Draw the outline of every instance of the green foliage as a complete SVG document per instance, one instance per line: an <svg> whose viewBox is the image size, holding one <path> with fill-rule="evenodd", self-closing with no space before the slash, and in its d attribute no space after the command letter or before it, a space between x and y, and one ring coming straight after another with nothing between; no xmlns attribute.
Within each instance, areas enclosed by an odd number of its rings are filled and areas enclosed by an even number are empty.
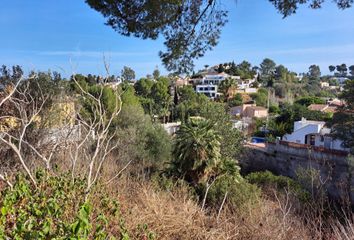
<svg viewBox="0 0 354 240"><path fill-rule="evenodd" d="M234 76L238 76L242 79L253 79L253 78L256 73L256 71L254 67L247 61L242 61L240 64L236 65L234 61L228 63L220 64L217 70L219 73L220 71L220 69L224 71L228 74Z"/></svg>
<svg viewBox="0 0 354 240"><path fill-rule="evenodd" d="M134 80L135 78L135 72L132 68L125 66L124 66L121 72L121 76L123 79L124 80L129 82L130 81Z"/></svg>
<svg viewBox="0 0 354 240"><path fill-rule="evenodd" d="M135 94L135 89L130 85L128 85L123 91L123 92L121 95L121 99L123 106L128 106L135 107L133 106L140 107L141 107L141 104L138 97Z"/></svg>
<svg viewBox="0 0 354 240"><path fill-rule="evenodd" d="M223 81L219 84L219 92L221 92L223 94L224 100L225 101L230 97L229 94L230 89L235 88L236 88L237 84L236 80L232 79L233 78L229 78Z"/></svg>
<svg viewBox="0 0 354 240"><path fill-rule="evenodd" d="M156 124L152 122L150 117L144 113L144 111L141 106L127 105L123 105L122 110L119 115L117 123L117 127L119 128L117 137L122 143L122 148L124 148L127 155L122 158L126 161L133 160L133 163L137 163L139 167L148 168L152 169L154 171L162 168L164 163L171 161L171 156L172 140L165 130L157 122Z"/></svg>
<svg viewBox="0 0 354 240"><path fill-rule="evenodd" d="M279 107L275 105L271 105L269 108L269 113L272 114L279 114L280 112L280 108Z"/></svg>
<svg viewBox="0 0 354 240"><path fill-rule="evenodd" d="M268 58L265 58L260 65L260 69L261 75L260 79L261 81L264 85L268 85L268 82L271 81L274 76L274 75L276 68L276 63L272 60Z"/></svg>
<svg viewBox="0 0 354 240"><path fill-rule="evenodd" d="M227 104L228 104L229 107L239 106L242 105L243 101L242 95L239 93L237 93L232 99L228 100Z"/></svg>
<svg viewBox="0 0 354 240"><path fill-rule="evenodd" d="M200 116L214 123L214 128L220 136L221 150L221 154L222 158L237 158L242 150L242 145L241 143L243 139L242 133L236 129L232 127L231 116L227 112L224 104L220 103L212 102L208 102L208 103L201 105Z"/></svg>
<svg viewBox="0 0 354 240"><path fill-rule="evenodd" d="M307 107L312 104L325 104L325 101L322 99L318 97L310 96L306 97L303 97L296 100L295 103L298 104L303 105Z"/></svg>
<svg viewBox="0 0 354 240"><path fill-rule="evenodd" d="M250 174L246 176L246 178L250 183L255 184L256 184L261 187L265 187L269 186L274 187L279 191L287 190L294 194L298 198L303 201L307 201L311 198L309 192L302 187L301 184L290 178L283 176L277 176L268 171L264 171L266 172L255 172Z"/></svg>
<svg viewBox="0 0 354 240"><path fill-rule="evenodd" d="M286 104L282 106L281 105L281 110L280 114L276 117L275 121L275 125L276 124L284 123L284 129L285 129L287 133L291 133L293 130L293 125L294 121L299 121L303 117L309 120L324 121L329 121L331 118L331 114L318 111L312 111L307 109L307 107L299 104L289 105L290 104Z"/></svg>
<svg viewBox="0 0 354 240"><path fill-rule="evenodd" d="M178 88L178 90L179 100L176 109L177 114L177 118L181 120L183 122L187 121L191 116L199 116L203 107L204 106L210 102L210 101L206 95L202 94L196 94L192 87L188 86L184 86L186 87Z"/></svg>
<svg viewBox="0 0 354 240"><path fill-rule="evenodd" d="M137 94L139 96L146 98L150 96L152 87L154 84L155 83L151 80L146 78L143 78L141 79L135 83L134 87Z"/></svg>
<svg viewBox="0 0 354 240"><path fill-rule="evenodd" d="M315 79L319 79L321 75L320 67L317 65L312 65L309 67L309 71L308 74L310 77L311 78Z"/></svg>
<svg viewBox="0 0 354 240"><path fill-rule="evenodd" d="M120 34L127 36L133 36L145 39L151 39L155 40L162 35L167 52L159 52L159 54L168 71L191 72L194 66L193 60L201 57L209 50L216 46L220 37L222 28L227 21L228 11L221 2L213 0L189 1L163 0L158 0L142 2L138 0L125 1L113 0L86 0L86 3L91 7L102 14L106 19L106 25L111 27ZM295 13L299 6L308 3L309 7L316 9L321 7L324 1L314 0L280 0L269 0L280 13L285 17ZM335 0L337 6L342 9L349 8L353 4L352 0Z"/></svg>
<svg viewBox="0 0 354 240"><path fill-rule="evenodd" d="M192 118L181 126L181 127L177 134L174 151L174 155L175 159L172 163L173 167L179 176L183 176L189 182L194 184L198 183L207 176L211 169L215 167L220 162L220 137L214 129L214 125L210 121L200 118Z"/></svg>
<svg viewBox="0 0 354 240"><path fill-rule="evenodd" d="M238 167L235 160L231 159L225 159L218 165L217 170L218 174L214 182L212 183L209 182L211 185L206 197L206 202L209 207L219 208L226 194L226 202L231 207L235 209L240 208L242 205L256 201L258 199L260 192L256 186L251 184L240 175ZM200 198L203 198L205 195L207 186L204 184L200 184L198 190Z"/></svg>
<svg viewBox="0 0 354 240"><path fill-rule="evenodd" d="M75 179L72 181L70 175L49 176L43 171L39 171L35 174L39 185L37 189L30 185L30 182L21 175L18 175L16 182L11 190L9 187L1 192L0 205L1 209L0 226L0 239L86 239L95 236L95 239L106 239L114 236L107 231L108 225L108 220L103 216L116 217L111 214L115 208L105 207L100 204L93 209L88 201L85 201L85 181L82 179ZM100 216L95 219L95 215Z"/></svg>
<svg viewBox="0 0 354 240"><path fill-rule="evenodd" d="M257 106L260 106L267 107L268 93L266 89L262 88L260 88L257 93L254 93L250 94L251 98L256 102Z"/></svg>
<svg viewBox="0 0 354 240"><path fill-rule="evenodd" d="M345 85L343 91L340 96L346 103L346 105L342 107L339 111L334 114L333 119L331 123L333 126L335 136L340 139L344 141L344 146L350 148L352 153L354 153L354 132L353 134L354 125L354 80L348 80Z"/></svg>
<svg viewBox="0 0 354 240"><path fill-rule="evenodd" d="M147 79L142 79L138 81L134 86L137 94L140 98L141 103L144 108L145 112L151 115L156 115L163 118L165 123L167 117L171 115L170 111L172 103L172 98L169 92L169 86L170 82L168 78L163 77L159 77L156 81L154 81Z"/></svg>
<svg viewBox="0 0 354 240"><path fill-rule="evenodd" d="M111 88L99 85L87 86L86 91L90 94L95 98L93 98L84 93L81 93L80 99L82 107L81 110L81 114L83 118L93 120L91 121L97 120L95 116L99 115L103 115L104 119L107 120L111 118L117 111L119 107L119 102L117 92ZM102 107L101 109L97 100L99 100Z"/></svg>
<svg viewBox="0 0 354 240"><path fill-rule="evenodd" d="M158 79L160 76L160 72L158 68L156 67L154 71L153 70L153 74L152 74L154 79Z"/></svg>
<svg viewBox="0 0 354 240"><path fill-rule="evenodd" d="M85 0L89 5L96 10L102 13L107 20L106 24L111 27L119 33L127 36L131 35L145 39L157 39L162 34L167 51L158 53L168 71L189 72L193 70L193 59L203 56L205 52L217 44L221 31L222 26L226 23L226 17L227 13L218 3L216 8L214 1L196 1L184 2L172 0L162 0L148 1L143 4L136 0L127 2L123 1L89 0ZM198 29L199 35L194 31Z"/></svg>

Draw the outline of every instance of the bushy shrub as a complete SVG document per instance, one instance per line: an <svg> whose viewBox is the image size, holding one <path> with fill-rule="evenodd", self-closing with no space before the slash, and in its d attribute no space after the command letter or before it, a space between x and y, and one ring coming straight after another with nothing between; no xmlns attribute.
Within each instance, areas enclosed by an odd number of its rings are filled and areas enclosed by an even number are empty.
<svg viewBox="0 0 354 240"><path fill-rule="evenodd" d="M119 203L111 198L104 192L104 188L99 188L95 195L86 196L84 179L71 179L70 175L50 176L42 171L37 171L36 176L38 183L37 189L22 175L18 175L15 183L12 188L6 188L0 194L0 239L117 239L129 239L129 235L124 223L124 219L121 214ZM145 226L142 230L142 234L146 234L144 239L153 236Z"/></svg>
<svg viewBox="0 0 354 240"><path fill-rule="evenodd" d="M264 171L266 172L255 172L250 174L246 176L246 179L251 183L256 184L263 187L268 186L274 187L278 190L280 191L285 189L288 190L297 196L300 200L305 201L307 201L310 197L310 196L309 192L304 189L299 183L292 179L284 176L277 176L268 171Z"/></svg>
<svg viewBox="0 0 354 240"><path fill-rule="evenodd" d="M209 191L206 184L200 185L198 190L200 198L204 198L206 194L206 202L209 207L219 208L226 194L226 201L232 208L236 209L247 203L251 203L255 201L259 196L260 192L256 185L251 184L245 179L241 176L239 171L240 169L237 165L236 161L232 159L224 159L217 169L218 174L216 177L214 182L211 183Z"/></svg>
<svg viewBox="0 0 354 240"><path fill-rule="evenodd" d="M259 196L260 191L256 186L241 178L237 179L229 175L224 175L215 180L215 181L208 191L206 198L206 202L209 207L216 208L220 207L226 194L226 203L234 209L238 209L245 204L250 203L254 203ZM200 197L204 196L206 190L206 186L204 185L200 188L201 192Z"/></svg>

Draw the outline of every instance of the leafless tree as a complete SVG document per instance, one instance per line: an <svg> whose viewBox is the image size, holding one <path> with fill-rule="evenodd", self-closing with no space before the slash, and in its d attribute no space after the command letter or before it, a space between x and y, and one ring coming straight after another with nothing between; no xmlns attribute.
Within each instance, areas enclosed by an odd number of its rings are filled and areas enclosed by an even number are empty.
<svg viewBox="0 0 354 240"><path fill-rule="evenodd" d="M40 86L38 85L39 93L38 99L32 96L29 90L29 81L34 79L37 76L33 75L25 81L21 78L15 85L8 87L12 89L7 95L3 97L0 107L3 107L6 103L8 111L9 112L3 111L0 117L0 121L11 120L13 123L8 126L4 126L0 134L0 141L3 143L14 152L22 166L34 185L37 186L37 183L29 166L28 153L29 151L35 155L44 165L49 170L51 167L51 161L54 152L58 146L58 144L54 144L51 149L46 155L42 150L40 144L36 144L39 142L30 142L28 136L32 130L33 126L41 121L41 114L45 104L49 96L44 94Z"/></svg>
<svg viewBox="0 0 354 240"><path fill-rule="evenodd" d="M103 97L104 86L100 87L98 95L93 94L89 91L83 88L75 77L74 75L73 80L78 89L83 100L90 102L90 117L84 116L78 109L77 118L77 125L81 134L80 139L72 141L70 150L71 166L72 178L74 179L77 174L77 166L81 157L81 165L85 170L85 174L87 178L87 182L86 193L88 194L94 184L98 181L103 165L113 150L117 148L119 142L116 138L116 130L112 129L113 121L116 119L120 112L122 107L121 93L115 92L116 96L115 108L109 112L103 102ZM109 75L109 68L108 64L105 65L108 77Z"/></svg>

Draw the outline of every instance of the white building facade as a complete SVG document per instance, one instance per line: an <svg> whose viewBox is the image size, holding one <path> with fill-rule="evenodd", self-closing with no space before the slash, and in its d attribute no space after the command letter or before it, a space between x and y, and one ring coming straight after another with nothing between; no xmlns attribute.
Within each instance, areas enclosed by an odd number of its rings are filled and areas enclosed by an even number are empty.
<svg viewBox="0 0 354 240"><path fill-rule="evenodd" d="M311 121L307 120L304 118L301 119L303 120L294 122L294 129L292 133L291 134L287 134L283 136L283 140L286 141L298 143L303 144L310 144L311 140L313 143L310 145L314 145L314 138L313 139L309 138L309 135L314 134L318 134L324 126L326 122L318 121Z"/></svg>
<svg viewBox="0 0 354 240"><path fill-rule="evenodd" d="M196 92L204 94L210 98L214 98L218 96L218 87L217 85L209 84L203 84L201 85L197 85L196 88Z"/></svg>
<svg viewBox="0 0 354 240"><path fill-rule="evenodd" d="M303 118L301 121L294 122L294 129L293 133L284 135L282 140L284 141L293 142L301 144L305 144L328 149L332 149L346 151L350 150L342 146L342 140L334 138L331 134L331 129L325 127L325 122L319 121L310 121Z"/></svg>

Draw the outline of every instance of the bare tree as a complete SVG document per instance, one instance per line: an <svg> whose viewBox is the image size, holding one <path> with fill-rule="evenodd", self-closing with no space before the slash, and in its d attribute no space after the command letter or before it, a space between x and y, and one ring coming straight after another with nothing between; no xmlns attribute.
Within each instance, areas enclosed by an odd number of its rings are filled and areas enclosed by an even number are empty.
<svg viewBox="0 0 354 240"><path fill-rule="evenodd" d="M21 78L14 86L7 86L12 89L1 101L1 107L6 104L9 111L3 111L0 117L0 121L12 120L12 124L3 127L0 136L0 141L8 147L14 152L22 166L34 185L37 186L37 183L30 169L28 157L29 152L35 155L44 165L49 170L51 167L51 161L54 152L58 146L58 144L54 144L49 152L46 154L42 151L41 146L38 142L30 142L28 137L32 130L34 125L35 125L41 121L41 113L49 96L44 94L40 86L38 85L39 92L37 97L32 96L29 90L29 82L37 77L33 75L25 81Z"/></svg>
<svg viewBox="0 0 354 240"><path fill-rule="evenodd" d="M75 111L75 124L65 123L62 127L58 128L51 126L45 126L46 122L45 116L49 96L37 82L35 95L31 90L30 80L35 80L37 75L33 74L27 79L20 79L16 84L12 84L9 91L1 96L0 107L6 105L6 109L2 108L0 112L0 124L9 119L13 120L11 126L1 127L0 137L0 141L10 150L15 153L16 158L24 170L31 180L34 186L37 187L37 182L31 167L31 157L40 164L34 163L35 167L41 166L45 167L48 171L52 169L52 160L58 153L69 152L71 166L69 170L73 180L78 176L85 176L87 180L86 193L87 197L91 190L100 178L103 166L107 159L118 145L117 130L113 128L114 121L120 113L122 106L121 93L116 89L111 89L114 91L115 101L113 109L106 106L105 101L107 87L104 86L105 80L109 78L109 74L102 80L101 85L94 86L97 92L93 92L80 85L74 74L72 79L77 88L79 97L85 105ZM8 178L6 173L0 173L0 179L12 188L12 185ZM40 138L32 137L33 132L45 132ZM105 64L107 74L109 69L109 65ZM56 104L49 103L49 109ZM66 148L59 148L64 145Z"/></svg>
<svg viewBox="0 0 354 240"><path fill-rule="evenodd" d="M75 77L73 77L73 81L78 88L83 101L87 101L90 102L89 106L90 117L86 116L79 110L77 114L77 125L81 134L80 139L72 141L70 151L72 178L74 179L76 175L76 171L79 158L81 158L81 165L85 170L85 174L87 178L86 194L88 195L93 185L98 181L103 165L113 150L117 148L119 142L116 138L116 130L112 128L114 119L116 119L120 112L122 107L121 93L118 93L115 89L115 108L109 112L103 101L104 95L104 87L100 85L98 94L94 94L82 87ZM105 64L108 80L109 74L109 68L107 64Z"/></svg>

